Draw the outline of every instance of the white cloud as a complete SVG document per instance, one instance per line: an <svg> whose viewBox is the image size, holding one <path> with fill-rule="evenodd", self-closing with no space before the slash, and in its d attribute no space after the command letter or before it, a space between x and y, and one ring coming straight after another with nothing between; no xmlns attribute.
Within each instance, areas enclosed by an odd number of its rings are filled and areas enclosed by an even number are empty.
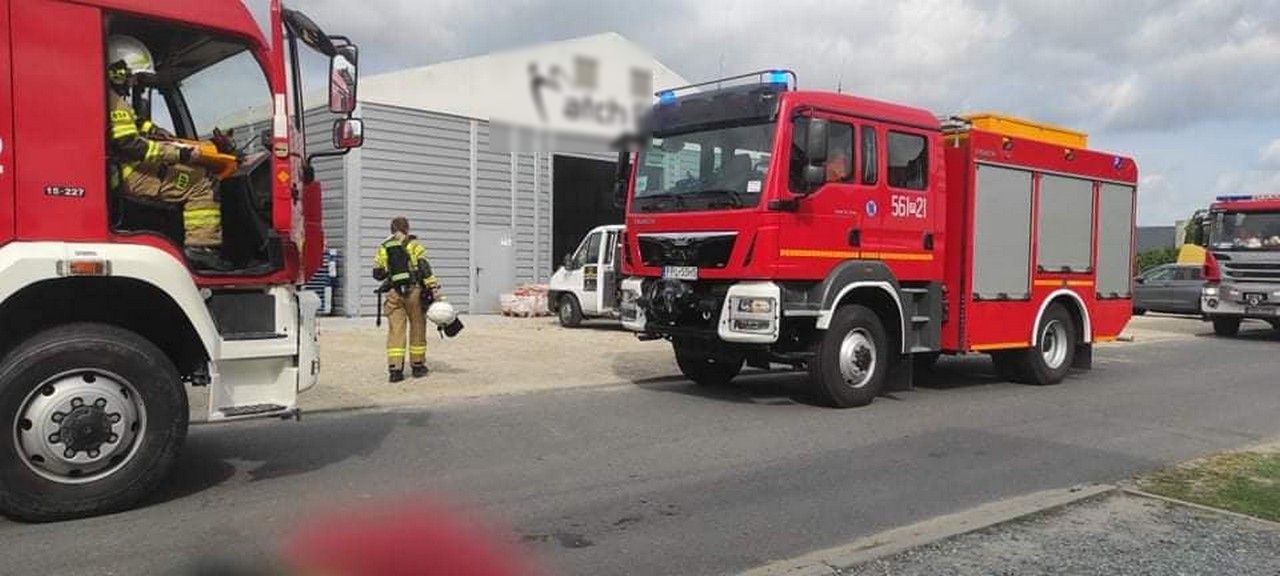
<svg viewBox="0 0 1280 576"><path fill-rule="evenodd" d="M1262 149L1259 158L1259 165L1263 168L1268 168L1276 170L1280 170L1280 138L1278 138Z"/></svg>

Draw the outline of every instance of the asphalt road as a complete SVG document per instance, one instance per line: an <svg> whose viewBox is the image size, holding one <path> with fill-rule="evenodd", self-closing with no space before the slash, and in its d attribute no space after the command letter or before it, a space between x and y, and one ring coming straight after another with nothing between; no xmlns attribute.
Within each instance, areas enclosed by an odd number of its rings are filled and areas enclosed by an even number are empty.
<svg viewBox="0 0 1280 576"><path fill-rule="evenodd" d="M1109 482L1204 453L1280 437L1280 383L1275 356L1280 342L1272 336L1253 335L1233 341L1200 336L1098 350L1095 370L1046 389L994 381L983 358L943 361L937 374L917 390L882 398L867 408L839 412L808 405L796 376L751 376L734 388L709 392L677 379L478 400L416 410L316 415L297 423L262 422L195 428L171 489L142 509L113 516L44 526L0 522L0 573L125 574L173 573L193 557L238 555L272 546L290 527L316 511L341 505L423 493L444 494L508 528L555 574L714 574L732 572L1008 496L1089 482Z"/></svg>

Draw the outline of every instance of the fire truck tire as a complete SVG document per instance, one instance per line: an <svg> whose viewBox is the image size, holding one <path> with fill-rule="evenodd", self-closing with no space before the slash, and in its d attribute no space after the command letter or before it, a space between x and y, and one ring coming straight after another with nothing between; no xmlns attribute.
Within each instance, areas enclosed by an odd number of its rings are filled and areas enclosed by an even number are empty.
<svg viewBox="0 0 1280 576"><path fill-rule="evenodd" d="M1037 328L1038 338L1038 347L1015 353L1013 360L1013 381L1036 385L1052 385L1060 383L1067 375L1073 364L1076 346L1078 342L1078 329L1072 316L1061 304L1054 303L1046 310Z"/></svg>
<svg viewBox="0 0 1280 576"><path fill-rule="evenodd" d="M1215 335L1226 337L1237 336L1242 322L1241 318L1235 317L1217 317L1213 319L1213 326Z"/></svg>
<svg viewBox="0 0 1280 576"><path fill-rule="evenodd" d="M718 350L714 347L695 340L675 339L673 345L677 364L682 373L696 384L703 386L723 386L729 384L741 371L744 360L743 356L730 351Z"/></svg>
<svg viewBox="0 0 1280 576"><path fill-rule="evenodd" d="M78 323L49 328L14 348L0 362L0 439L0 513L19 520L39 522L65 520L119 511L130 507L155 490L171 468L187 435L189 406L176 369L160 348L133 332L104 324Z"/></svg>
<svg viewBox="0 0 1280 576"><path fill-rule="evenodd" d="M560 296L557 308L557 313L561 326L568 328L579 327L583 319L581 307L576 297L572 294L567 293Z"/></svg>
<svg viewBox="0 0 1280 576"><path fill-rule="evenodd" d="M859 305L845 305L837 309L828 328L817 345L814 358L809 367L811 384L818 400L831 407L844 408L864 406L872 402L883 388L890 359L887 333L877 315L869 308Z"/></svg>

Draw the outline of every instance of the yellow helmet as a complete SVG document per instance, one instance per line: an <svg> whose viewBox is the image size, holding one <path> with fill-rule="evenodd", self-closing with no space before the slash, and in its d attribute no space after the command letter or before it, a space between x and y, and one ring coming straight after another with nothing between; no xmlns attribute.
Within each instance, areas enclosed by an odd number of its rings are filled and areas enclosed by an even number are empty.
<svg viewBox="0 0 1280 576"><path fill-rule="evenodd" d="M107 55L106 59L108 74L112 82L118 84L124 84L130 77L143 76L153 76L156 72L153 58L149 50L142 42L131 36L119 35L111 35L107 41Z"/></svg>

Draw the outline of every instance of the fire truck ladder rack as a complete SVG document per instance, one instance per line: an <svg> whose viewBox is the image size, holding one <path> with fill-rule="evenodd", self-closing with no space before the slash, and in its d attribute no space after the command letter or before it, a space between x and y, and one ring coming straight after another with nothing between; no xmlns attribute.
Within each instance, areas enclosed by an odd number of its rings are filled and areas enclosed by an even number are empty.
<svg viewBox="0 0 1280 576"><path fill-rule="evenodd" d="M798 85L798 77L794 71L785 69L767 69L686 85L665 89L655 92L655 96L664 101L674 99L677 93L711 85L716 85L719 89L724 83L753 78L760 84L780 84L786 86L788 90L794 90Z"/></svg>

